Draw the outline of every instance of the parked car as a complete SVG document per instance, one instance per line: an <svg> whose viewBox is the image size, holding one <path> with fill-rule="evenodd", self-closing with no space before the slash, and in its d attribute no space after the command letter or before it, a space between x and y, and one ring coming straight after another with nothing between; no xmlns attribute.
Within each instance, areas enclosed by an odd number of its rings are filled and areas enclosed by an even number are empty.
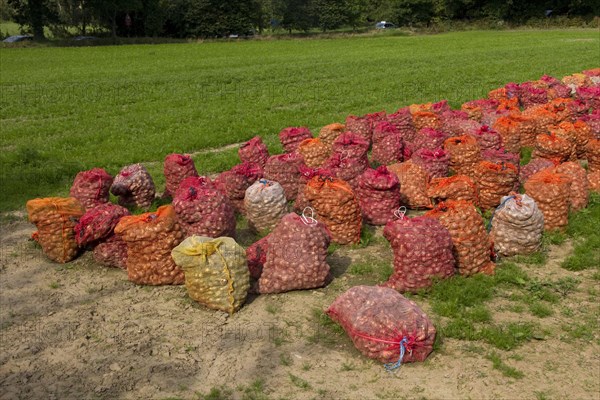
<svg viewBox="0 0 600 400"><path fill-rule="evenodd" d="M74 41L78 41L93 40L97 39L97 37L91 36L77 36L73 38Z"/></svg>
<svg viewBox="0 0 600 400"><path fill-rule="evenodd" d="M396 25L392 23L384 21L380 21L382 22L378 22L375 26L376 29L389 29L396 28Z"/></svg>
<svg viewBox="0 0 600 400"><path fill-rule="evenodd" d="M33 36L29 35L12 35L14 36L10 36L4 39L3 42L8 43L12 43L24 41L33 40Z"/></svg>

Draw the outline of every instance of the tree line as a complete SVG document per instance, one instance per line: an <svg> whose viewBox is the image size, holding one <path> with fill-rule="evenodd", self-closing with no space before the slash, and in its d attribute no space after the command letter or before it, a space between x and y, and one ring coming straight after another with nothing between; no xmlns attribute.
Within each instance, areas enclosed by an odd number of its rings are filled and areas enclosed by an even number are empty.
<svg viewBox="0 0 600 400"><path fill-rule="evenodd" d="M317 28L323 31L328 31L346 27L355 29L373 25L377 21L385 20L400 26L419 26L438 21L455 20L465 21L486 19L519 24L533 18L543 18L558 15L589 18L600 15L600 2L596 0L531 0L525 1L507 0L28 0L0 0L0 19L16 21L38 39L44 38L44 27L49 27L56 36L67 36L76 32L80 35L87 35L92 27L109 31L113 37L122 36L172 37L176 38L199 37L204 38L234 35L247 35L269 31L306 31Z"/></svg>

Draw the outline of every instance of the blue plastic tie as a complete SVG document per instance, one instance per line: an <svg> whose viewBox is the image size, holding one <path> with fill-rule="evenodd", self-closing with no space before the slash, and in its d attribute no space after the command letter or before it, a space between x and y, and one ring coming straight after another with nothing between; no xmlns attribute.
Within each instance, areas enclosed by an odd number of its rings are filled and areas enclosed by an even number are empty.
<svg viewBox="0 0 600 400"><path fill-rule="evenodd" d="M405 336L399 343L400 347L400 353L398 361L395 363L388 363L384 364L386 371L391 373L393 371L401 366L406 350L405 346L408 342L408 340Z"/></svg>

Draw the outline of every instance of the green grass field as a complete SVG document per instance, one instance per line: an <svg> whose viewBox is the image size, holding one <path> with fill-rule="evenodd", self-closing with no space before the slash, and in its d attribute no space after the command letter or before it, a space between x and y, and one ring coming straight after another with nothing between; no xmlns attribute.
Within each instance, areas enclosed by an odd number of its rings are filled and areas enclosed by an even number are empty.
<svg viewBox="0 0 600 400"><path fill-rule="evenodd" d="M66 194L74 176L80 170L101 166L115 174L122 165L146 161L161 190L162 159L171 152L192 152L247 140L257 134L262 136L273 151L279 150L276 134L284 127L304 125L316 130L328 123L344 120L346 115L386 110L390 112L407 104L448 99L455 108L465 101L484 96L488 91L508 82L535 79L544 74L560 76L598 66L599 31L585 30L474 32L462 32L431 36L381 36L316 40L245 41L237 42L67 48L0 48L0 107L1 129L0 148L1 210L22 208L26 200L35 197ZM195 160L200 172L213 172L225 169L238 162L234 150L197 156Z"/></svg>

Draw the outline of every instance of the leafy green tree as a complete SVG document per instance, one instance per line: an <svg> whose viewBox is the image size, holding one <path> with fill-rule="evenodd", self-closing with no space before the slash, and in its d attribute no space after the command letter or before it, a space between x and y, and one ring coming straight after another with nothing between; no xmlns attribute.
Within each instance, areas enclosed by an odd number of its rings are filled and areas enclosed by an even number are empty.
<svg viewBox="0 0 600 400"><path fill-rule="evenodd" d="M347 23L348 12L347 1L345 0L313 0L312 5L312 11L318 26L324 32L328 30L336 29Z"/></svg>
<svg viewBox="0 0 600 400"><path fill-rule="evenodd" d="M315 26L314 18L311 12L312 5L310 0L283 0L281 6L282 8L280 12L282 17L281 26L290 33L294 30L308 31L311 27Z"/></svg>
<svg viewBox="0 0 600 400"><path fill-rule="evenodd" d="M88 3L92 11L94 16L102 26L110 29L113 39L117 37L117 29L120 24L124 24L126 15L142 9L142 4L140 0L88 0Z"/></svg>
<svg viewBox="0 0 600 400"><path fill-rule="evenodd" d="M435 15L435 0L397 0L394 9L394 13L397 23L405 25L422 24L428 24Z"/></svg>
<svg viewBox="0 0 600 400"><path fill-rule="evenodd" d="M59 19L55 3L49 0L9 0L8 3L13 12L12 17L14 21L22 26L27 27L32 31L35 40L45 40L44 27L58 22Z"/></svg>

